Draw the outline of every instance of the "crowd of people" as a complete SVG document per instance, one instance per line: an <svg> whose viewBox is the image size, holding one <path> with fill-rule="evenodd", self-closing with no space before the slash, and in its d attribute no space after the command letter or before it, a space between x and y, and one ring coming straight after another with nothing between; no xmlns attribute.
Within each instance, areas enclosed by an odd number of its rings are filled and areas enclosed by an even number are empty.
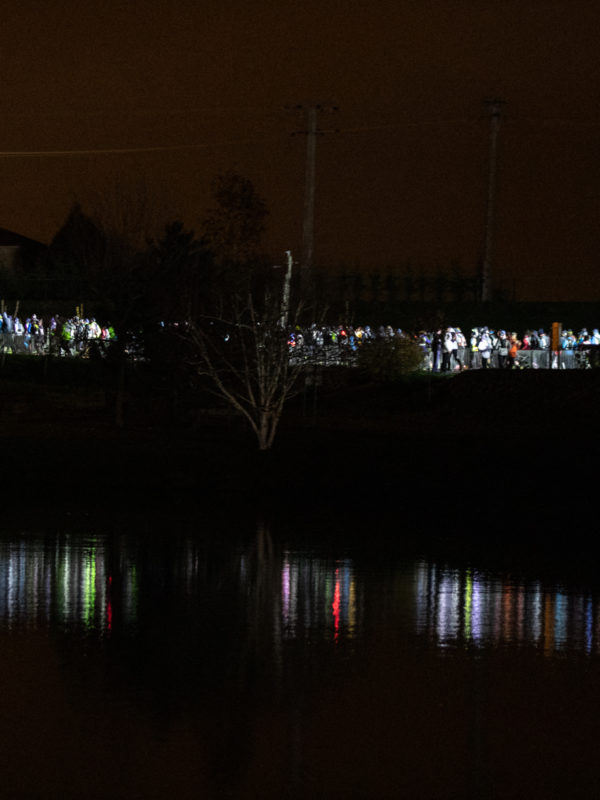
<svg viewBox="0 0 600 800"><path fill-rule="evenodd" d="M424 368L436 372L446 372L472 368L516 368L524 365L540 368L585 366L585 359L574 357L600 344L600 332L597 327L590 332L585 327L577 333L567 327L561 331L558 343L558 350L553 350L550 335L543 328L526 330L520 339L517 333L485 326L473 328L467 335L457 326L439 328L433 331L423 331L412 333L388 325L375 328L368 326L351 326L321 327L314 325L307 330L297 329L291 333L289 342L291 352L308 354L346 349L349 356L356 353L361 346L373 341L390 340L400 337L415 341L423 350ZM352 357L337 361L353 361Z"/></svg>
<svg viewBox="0 0 600 800"><path fill-rule="evenodd" d="M600 344L600 332L595 328L591 334L584 327L577 335L570 329L562 330L558 342L558 352L551 351L551 336L543 329L526 330L520 340L517 333L503 330L495 330L487 327L473 328L467 338L457 326L444 329L439 329L431 334L423 333L419 334L419 343L423 346L431 370L444 372L455 369L496 367L501 369L518 367L525 363L529 366L537 367L568 366L572 360L572 366L577 366L575 358L569 359L569 354L573 355L584 347ZM562 350L564 357L559 357Z"/></svg>
<svg viewBox="0 0 600 800"><path fill-rule="evenodd" d="M0 353L41 355L50 354L70 356L87 354L92 343L107 344L116 338L116 333L110 323L101 326L94 317L86 318L76 316L65 318L54 315L47 321L35 314L23 319L16 315L10 315L5 311L0 314Z"/></svg>
<svg viewBox="0 0 600 800"><path fill-rule="evenodd" d="M390 326L319 326L314 324L306 329L297 328L289 333L290 356L309 361L317 358L320 363L354 364L359 348L375 341L389 341L400 338L414 341L423 351L423 368L435 372L448 372L471 368L514 368L523 366L542 367L586 367L585 359L575 357L600 344L600 332L598 328L580 330L576 333L567 327L561 330L557 349L553 349L550 335L543 328L526 330L520 338L516 332L482 326L473 328L465 334L459 326L440 327L434 330L414 333ZM95 344L101 350L117 337L111 323L101 324L93 317L54 315L46 321L36 314L23 318L3 311L0 315L0 353L75 356L87 356Z"/></svg>

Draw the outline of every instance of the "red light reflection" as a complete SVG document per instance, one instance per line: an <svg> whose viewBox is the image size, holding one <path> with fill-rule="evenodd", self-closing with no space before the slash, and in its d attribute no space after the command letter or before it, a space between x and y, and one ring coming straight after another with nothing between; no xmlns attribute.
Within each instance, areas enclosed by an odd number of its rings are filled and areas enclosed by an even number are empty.
<svg viewBox="0 0 600 800"><path fill-rule="evenodd" d="M337 568L335 573L336 577L336 581L334 593L334 600L332 604L334 623L334 640L337 640L339 636L340 610L340 584L338 576L339 572Z"/></svg>

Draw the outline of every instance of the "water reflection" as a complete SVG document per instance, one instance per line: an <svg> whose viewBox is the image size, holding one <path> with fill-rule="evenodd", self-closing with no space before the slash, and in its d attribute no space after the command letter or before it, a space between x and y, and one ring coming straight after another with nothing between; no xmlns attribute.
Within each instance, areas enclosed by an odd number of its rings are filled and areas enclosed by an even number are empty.
<svg viewBox="0 0 600 800"><path fill-rule="evenodd" d="M0 727L4 751L4 797L40 797L39 775L53 783L43 796L104 798L114 793L116 777L123 796L232 797L514 797L597 797L597 755L594 745L600 734L599 592L529 575L518 576L409 557L391 560L387 552L340 550L337 542L307 546L260 523L257 531L200 531L159 525L137 532L118 527L106 533L1 534L0 539L0 644L3 654L0 682L6 707ZM578 765L574 775L560 770L565 762Z"/></svg>
<svg viewBox="0 0 600 800"><path fill-rule="evenodd" d="M70 535L51 539L28 538L0 542L0 623L9 628L20 627L34 627L51 622L59 628L69 628L77 625L87 630L110 633L113 627L114 597L113 575L109 565L109 555L104 538ZM119 604L122 618L126 624L135 622L137 614L137 593L136 566L122 551L119 569Z"/></svg>
<svg viewBox="0 0 600 800"><path fill-rule="evenodd" d="M0 627L10 628L51 626L61 629L75 628L110 636L117 623L123 631L138 625L144 609L156 611L157 603L147 598L155 594L177 597L191 617L202 613L208 598L228 597L226 609L236 608L237 621L256 633L270 618L269 638L280 644L296 640L336 642L364 638L381 626L407 637L415 635L439 649L462 648L534 647L550 656L567 650L596 655L600 653L600 601L597 595L531 580L492 575L474 568L454 569L428 561L399 562L392 567L365 570L350 557L337 558L314 551L274 547L269 531L262 525L254 542L230 547L216 563L196 537L178 537L165 555L164 545L143 548L129 537L77 536L24 537L0 541Z"/></svg>
<svg viewBox="0 0 600 800"><path fill-rule="evenodd" d="M598 654L600 650L600 629L599 598L591 594L567 590L559 586L544 586L540 580L531 581L494 577L474 569L459 570L440 567L433 563L422 562L416 565L416 590L415 595L417 632L442 648L460 646L488 647L515 646L534 646L549 655L567 650Z"/></svg>
<svg viewBox="0 0 600 800"><path fill-rule="evenodd" d="M317 633L325 638L337 641L340 637L353 638L357 631L357 588L353 562L348 558L333 563L321 558L285 552L281 570L281 609L284 639L291 639Z"/></svg>

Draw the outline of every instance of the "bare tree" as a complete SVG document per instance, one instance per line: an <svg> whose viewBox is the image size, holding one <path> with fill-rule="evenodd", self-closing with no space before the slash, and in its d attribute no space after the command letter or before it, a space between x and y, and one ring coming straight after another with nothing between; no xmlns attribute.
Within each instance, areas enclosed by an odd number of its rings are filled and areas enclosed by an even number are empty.
<svg viewBox="0 0 600 800"><path fill-rule="evenodd" d="M288 252L288 267L283 281L274 279L274 274L262 277L260 287L250 286L247 291L222 297L215 313L200 315L195 322L188 323L186 337L191 345L189 358L197 373L207 379L208 390L245 418L256 437L259 449L263 451L269 450L272 446L286 401L298 391L298 380L303 368L302 362L290 360L289 333L299 322L305 306L301 301L292 306L291 291L291 254Z"/></svg>

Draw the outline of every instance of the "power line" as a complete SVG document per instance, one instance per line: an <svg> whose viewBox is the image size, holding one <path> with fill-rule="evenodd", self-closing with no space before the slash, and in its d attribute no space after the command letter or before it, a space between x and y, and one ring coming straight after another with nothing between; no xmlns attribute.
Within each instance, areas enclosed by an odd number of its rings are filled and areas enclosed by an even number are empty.
<svg viewBox="0 0 600 800"><path fill-rule="evenodd" d="M234 139L204 143L193 143L139 147L121 147L101 148L26 150L0 151L0 158L82 157L96 155L109 155L154 153L209 149L234 145L253 144L261 144L281 139L276 135L243 139ZM432 126L468 125L479 124L479 119L475 117L461 117L459 118L407 120L391 123L337 128L333 129L319 129L316 134L338 133L343 134L366 133ZM504 124L534 124L538 133L538 126L545 126L593 128L600 127L600 120L582 119L558 117L554 118L520 117L511 116ZM307 131L296 131L296 133L307 133Z"/></svg>
<svg viewBox="0 0 600 800"><path fill-rule="evenodd" d="M0 158L52 157L57 157L124 154L170 152L204 149L209 149L221 146L244 144L261 144L279 137L270 136L257 139L249 139L231 140L199 144L164 145L148 147L114 148L72 149L64 150L0 151Z"/></svg>

